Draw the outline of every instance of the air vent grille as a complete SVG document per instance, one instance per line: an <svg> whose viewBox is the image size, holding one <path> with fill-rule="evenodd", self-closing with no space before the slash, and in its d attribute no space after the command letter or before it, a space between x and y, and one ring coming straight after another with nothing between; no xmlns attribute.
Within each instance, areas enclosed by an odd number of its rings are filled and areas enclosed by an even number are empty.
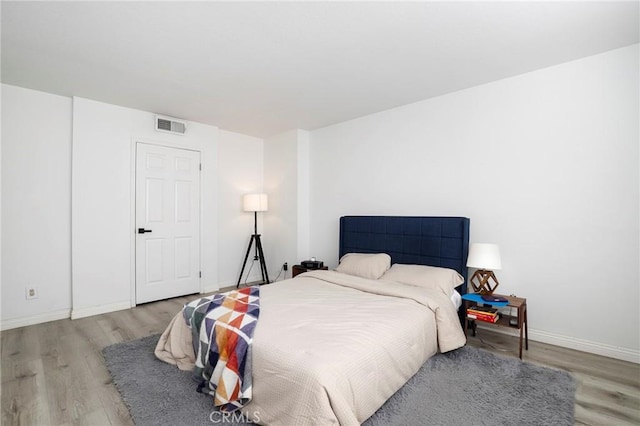
<svg viewBox="0 0 640 426"><path fill-rule="evenodd" d="M181 135L186 132L186 123L175 119L160 116L156 116L156 120L155 130L160 131L167 132Z"/></svg>
<svg viewBox="0 0 640 426"><path fill-rule="evenodd" d="M157 126L158 130L172 131L171 130L171 121L169 120L159 118L157 121Z"/></svg>
<svg viewBox="0 0 640 426"><path fill-rule="evenodd" d="M172 122L171 123L171 130L172 132L185 133L186 128L184 123L180 122L176 122L174 121Z"/></svg>

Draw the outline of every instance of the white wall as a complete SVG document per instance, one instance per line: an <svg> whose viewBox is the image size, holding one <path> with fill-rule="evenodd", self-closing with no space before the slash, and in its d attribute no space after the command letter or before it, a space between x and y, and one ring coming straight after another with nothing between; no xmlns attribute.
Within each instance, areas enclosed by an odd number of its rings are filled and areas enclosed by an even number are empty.
<svg viewBox="0 0 640 426"><path fill-rule="evenodd" d="M638 45L635 45L323 128L311 133L311 245L318 257L331 265L337 264L338 218L343 215L450 215L471 217L471 242L496 242L502 250L503 270L498 273L501 292L528 298L531 338L638 361L640 344L639 291L639 168Z"/></svg>
<svg viewBox="0 0 640 426"><path fill-rule="evenodd" d="M297 190L297 259L297 263L303 260L310 259L315 254L311 251L310 240L311 223L310 220L310 148L311 135L308 131L298 130L297 137L297 181L298 185Z"/></svg>
<svg viewBox="0 0 640 426"><path fill-rule="evenodd" d="M308 167L309 133L302 130L292 130L266 139L264 151L265 175L264 174L265 192L269 194L269 211L265 213L264 250L271 281L274 280L285 262L291 266L309 257L308 249L309 236L308 187L309 171ZM283 271L279 279L292 277L290 268L288 272Z"/></svg>
<svg viewBox="0 0 640 426"><path fill-rule="evenodd" d="M243 211L242 199L244 194L251 193L259 193L263 191L263 140L258 138L232 132L220 130L218 148L219 169L218 190L218 235L220 243L218 259L219 283L221 287L236 286L249 241L254 229L254 215ZM249 282L261 280L260 268L256 262L248 276L252 255L241 280ZM258 213L258 223L259 233L263 228L263 221L264 215Z"/></svg>
<svg viewBox="0 0 640 426"><path fill-rule="evenodd" d="M68 98L2 84L2 270L2 328L9 328L43 321L68 317L71 306L71 142L72 124L71 120L72 100ZM25 300L25 287L36 287L38 299Z"/></svg>
<svg viewBox="0 0 640 426"><path fill-rule="evenodd" d="M2 287L2 224L2 196L1 198L2 190L2 127L2 99L3 85L0 84L0 328L1 330L2 318Z"/></svg>
<svg viewBox="0 0 640 426"><path fill-rule="evenodd" d="M153 114L79 98L69 98L2 84L2 224L5 231L2 235L2 289L0 322L3 329L68 317L73 306L73 317L79 317L131 306L132 265L133 193L132 183L134 141L162 143L203 150L202 220L204 236L202 243L203 290L209 292L226 285L235 285L248 239L253 229L253 215L243 212L241 202L243 193L263 191L263 140L191 122L186 135L178 136L153 131ZM74 217L73 305L72 298L72 222L72 144L74 161ZM26 301L25 286L37 287L39 299ZM250 280L258 279L260 270L254 269Z"/></svg>
<svg viewBox="0 0 640 426"><path fill-rule="evenodd" d="M75 97L73 102L72 211L72 240L73 318L129 307L132 298L134 235L133 196L134 190L133 181L135 142L161 143L200 150L203 168L201 191L202 219L201 260L203 288L207 292L217 288L218 241L217 236L217 169L216 158L218 129L212 126L188 122L186 135L180 136L154 131L154 114Z"/></svg>

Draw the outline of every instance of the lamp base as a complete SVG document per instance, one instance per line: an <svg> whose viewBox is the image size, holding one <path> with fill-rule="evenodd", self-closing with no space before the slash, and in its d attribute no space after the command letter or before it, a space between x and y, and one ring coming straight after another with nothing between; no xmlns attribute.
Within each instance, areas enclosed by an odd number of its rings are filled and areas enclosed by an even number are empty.
<svg viewBox="0 0 640 426"><path fill-rule="evenodd" d="M499 283L493 271L481 269L475 271L471 278L470 282L474 290L474 292L486 295L492 294L496 289L498 287ZM493 287L492 285L491 280L493 281Z"/></svg>
<svg viewBox="0 0 640 426"><path fill-rule="evenodd" d="M236 288L239 288L241 283L242 278L249 255L251 251L252 246L255 242L256 256L254 256L254 261L259 259L262 278L262 282L259 284L269 284L270 282L265 262L261 240L261 235L256 233L252 235L248 246L241 271L238 280Z"/></svg>

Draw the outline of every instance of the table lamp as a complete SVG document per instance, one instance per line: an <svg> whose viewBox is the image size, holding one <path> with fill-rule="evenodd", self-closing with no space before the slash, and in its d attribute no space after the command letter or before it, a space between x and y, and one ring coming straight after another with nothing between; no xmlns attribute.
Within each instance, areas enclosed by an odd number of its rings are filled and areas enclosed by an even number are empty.
<svg viewBox="0 0 640 426"><path fill-rule="evenodd" d="M498 288L499 283L493 271L501 269L501 259L498 245L485 243L471 243L468 258L466 266L470 268L477 268L472 276L470 282L475 292L482 294L492 294Z"/></svg>

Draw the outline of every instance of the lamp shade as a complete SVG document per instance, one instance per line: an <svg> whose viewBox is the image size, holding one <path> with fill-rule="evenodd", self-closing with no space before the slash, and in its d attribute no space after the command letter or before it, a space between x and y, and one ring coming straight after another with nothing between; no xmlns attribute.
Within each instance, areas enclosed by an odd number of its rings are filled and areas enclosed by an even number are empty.
<svg viewBox="0 0 640 426"><path fill-rule="evenodd" d="M244 211L257 212L268 211L268 198L267 194L245 194L243 200L243 205Z"/></svg>
<svg viewBox="0 0 640 426"><path fill-rule="evenodd" d="M501 260L499 248L497 244L479 243L472 243L470 246L466 267L488 270L501 270Z"/></svg>

